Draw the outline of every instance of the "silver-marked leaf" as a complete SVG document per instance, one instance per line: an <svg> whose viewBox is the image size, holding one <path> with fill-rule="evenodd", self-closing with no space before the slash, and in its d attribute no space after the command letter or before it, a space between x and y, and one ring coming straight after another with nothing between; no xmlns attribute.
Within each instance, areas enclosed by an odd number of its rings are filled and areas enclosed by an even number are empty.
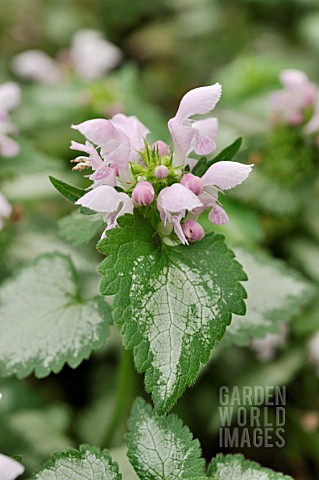
<svg viewBox="0 0 319 480"><path fill-rule="evenodd" d="M101 452L99 449L85 445L82 445L79 450L70 449L64 452L57 453L52 456L51 460L44 465L37 473L33 474L32 479L36 480L121 480L122 476L119 472L117 463L113 461L107 449Z"/></svg>
<svg viewBox="0 0 319 480"><path fill-rule="evenodd" d="M139 398L134 403L129 423L129 433L126 434L126 440L128 448L128 456L140 480L206 480L205 471L205 461L201 457L201 448L198 440L193 439L192 434L176 415L158 416L146 402Z"/></svg>
<svg viewBox="0 0 319 480"><path fill-rule="evenodd" d="M140 215L127 215L120 219L120 227L109 231L107 238L99 244L99 250L107 256L99 270L104 276L101 285L101 293L105 295L115 295L113 316L115 323L121 325L124 344L127 348L133 348L136 366L141 373L146 371L145 382L147 391L151 392L155 406L159 413L169 410L182 394L187 386L193 383L198 373L201 362L206 363L216 340L220 340L231 320L231 313L244 314L246 293L240 282L247 279L241 267L234 259L234 253L227 248L221 235L209 234L202 240L187 246L168 247L162 244L150 225Z"/></svg>
<svg viewBox="0 0 319 480"><path fill-rule="evenodd" d="M246 287L248 295L246 316L244 318L234 315L233 320L224 337L223 342L230 342L239 345L248 345L252 337L261 338L270 333L281 333L280 323L289 321L296 315L312 300L316 291L312 285L302 277L299 273L288 267L280 260L271 257L265 252L260 251L251 253L241 248L235 248L236 256L242 264L248 276Z"/></svg>
<svg viewBox="0 0 319 480"><path fill-rule="evenodd" d="M59 228L59 232L62 237L71 242L75 245L82 245L88 243L96 237L96 241L100 236L105 228L105 224L100 216L96 215L86 216L77 211L76 211L59 220L58 224Z"/></svg>
<svg viewBox="0 0 319 480"><path fill-rule="evenodd" d="M208 474L213 478L217 480L293 480L291 477L264 467L255 462L247 460L240 454L232 455L230 454L226 455L218 454L212 462L209 468Z"/></svg>
<svg viewBox="0 0 319 480"><path fill-rule="evenodd" d="M73 368L77 367L83 359L88 358L92 350L101 347L108 333L108 328L111 321L110 308L101 297L96 297L86 301L81 299L78 289L76 272L69 258L61 254L54 253L41 256L30 265L24 268L14 277L6 281L0 288L0 374L6 376L15 374L20 378L28 376L33 370L38 377L46 376L51 372L58 373L66 362Z"/></svg>

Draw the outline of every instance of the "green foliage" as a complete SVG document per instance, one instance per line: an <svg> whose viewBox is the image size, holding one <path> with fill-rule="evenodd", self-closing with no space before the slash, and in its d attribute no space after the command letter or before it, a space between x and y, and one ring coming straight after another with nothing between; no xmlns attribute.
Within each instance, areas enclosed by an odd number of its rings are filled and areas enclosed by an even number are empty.
<svg viewBox="0 0 319 480"><path fill-rule="evenodd" d="M141 399L137 399L134 403L129 424L129 432L126 436L126 440L128 448L128 456L140 480L204 480L207 478L204 472L205 462L201 457L201 450L199 441L194 439L188 428L182 424L181 420L175 415L164 416L160 417L152 410L151 406Z"/></svg>
<svg viewBox="0 0 319 480"><path fill-rule="evenodd" d="M32 480L89 480L121 480L123 476L119 473L117 463L113 462L109 453L106 449L102 453L99 449L85 445L82 445L79 450L70 449L64 452L54 454L49 462L40 470L32 476Z"/></svg>
<svg viewBox="0 0 319 480"><path fill-rule="evenodd" d="M49 178L52 184L56 189L58 191L68 200L72 203L74 203L82 197L86 192L85 190L68 184L54 177L50 176Z"/></svg>
<svg viewBox="0 0 319 480"><path fill-rule="evenodd" d="M246 316L242 317L235 315L231 325L227 330L225 337L225 342L231 342L241 346L249 344L252 338L261 338L270 333L278 333L280 323L289 321L306 307L316 294L316 290L312 284L304 279L299 273L286 266L281 260L275 259L261 251L251 253L238 247L235 251L248 276L246 287L248 295Z"/></svg>
<svg viewBox="0 0 319 480"><path fill-rule="evenodd" d="M83 189L70 185L54 177L48 176L52 184L66 199L72 203L74 203L82 197L87 191ZM84 215L91 215L96 213L85 207L81 207L80 212Z"/></svg>
<svg viewBox="0 0 319 480"><path fill-rule="evenodd" d="M234 254L227 248L221 235L208 234L202 241L186 246L169 247L161 243L151 226L137 213L135 216L127 215L119 219L119 227L109 231L108 237L99 244L99 250L107 257L100 266L100 272L103 276L100 292L104 295L115 295L113 316L115 323L121 325L124 344L126 348L133 348L137 371L146 372L145 382L147 391L151 392L156 408L162 413L170 409L182 394L186 387L194 382L201 364L207 362L215 342L223 337L226 327L230 322L232 313L244 315L246 293L240 282L246 280L246 276L241 267L234 258Z"/></svg>
<svg viewBox="0 0 319 480"><path fill-rule="evenodd" d="M74 212L69 215L63 218L58 222L59 230L60 235L72 243L76 246L89 243L92 240L96 238L101 234L105 227L105 224L102 220L100 216L84 216L76 212Z"/></svg>
<svg viewBox="0 0 319 480"><path fill-rule="evenodd" d="M91 351L102 346L107 336L111 319L110 308L100 296L84 301L80 296L78 288L78 280L73 266L69 258L63 255L57 253L42 255L30 265L24 268L14 277L7 280L0 288L0 327L1 331L0 344L0 371L2 376L16 375L20 378L28 376L33 370L38 377L43 377L52 372L58 373L66 362L74 369L85 359L89 357Z"/></svg>
<svg viewBox="0 0 319 480"><path fill-rule="evenodd" d="M240 454L234 455L226 455L218 454L209 467L209 475L216 480L292 480L291 476L287 476L269 469L261 467L258 463L247 460Z"/></svg>

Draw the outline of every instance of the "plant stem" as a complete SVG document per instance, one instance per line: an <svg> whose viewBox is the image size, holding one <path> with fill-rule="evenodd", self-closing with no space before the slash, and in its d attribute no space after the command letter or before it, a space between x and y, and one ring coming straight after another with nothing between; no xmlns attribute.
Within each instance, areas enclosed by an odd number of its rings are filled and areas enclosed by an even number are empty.
<svg viewBox="0 0 319 480"><path fill-rule="evenodd" d="M131 351L123 349L118 369L117 386L116 385L115 403L113 413L102 443L103 448L109 448L111 447L118 429L122 422L127 418L129 409L131 405L133 394L134 372L132 367L133 363Z"/></svg>

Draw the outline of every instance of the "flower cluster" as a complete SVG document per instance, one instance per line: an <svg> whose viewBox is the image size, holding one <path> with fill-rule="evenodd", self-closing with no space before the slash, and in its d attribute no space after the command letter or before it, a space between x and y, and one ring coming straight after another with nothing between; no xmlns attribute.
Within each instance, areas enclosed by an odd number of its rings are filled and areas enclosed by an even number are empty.
<svg viewBox="0 0 319 480"><path fill-rule="evenodd" d="M24 79L37 81L42 83L53 84L59 83L62 80L64 67L68 66L76 72L79 77L86 81L100 79L106 73L117 66L122 58L122 53L120 49L105 39L99 31L93 30L80 30L73 36L70 49L60 53L58 60L54 59L44 52L36 49L23 52L15 56L12 62L12 69L16 75Z"/></svg>
<svg viewBox="0 0 319 480"><path fill-rule="evenodd" d="M216 148L215 139L217 131L217 122L216 118L192 119L196 115L206 115L213 110L221 95L221 85L214 85L190 90L182 99L175 117L169 120L168 127L172 137L174 149L172 153L169 146L161 140L151 145L145 142L150 131L136 117L117 114L111 120L101 119L89 120L72 127L86 137L85 144L72 142L71 148L85 153L74 160L76 170L81 170L88 167L93 169L89 179L93 182L91 190L78 200L77 204L102 214L107 225L104 236L108 229L116 227L119 216L127 213L132 214L134 208L138 208L141 214L151 218L160 234L173 240L177 238L183 244L201 239L204 235L203 229L195 218L209 207L209 220L215 224L225 224L228 218L218 199L219 194L243 182L248 176L252 167L237 162L223 161L212 164L201 178L191 173L196 161L192 153L203 156L211 154Z"/></svg>
<svg viewBox="0 0 319 480"><path fill-rule="evenodd" d="M9 82L0 85L0 157L7 157L7 158L16 156L19 152L19 144L9 137L9 135L17 133L17 128L12 121L8 113L19 105L21 98L21 91L17 84Z"/></svg>
<svg viewBox="0 0 319 480"><path fill-rule="evenodd" d="M298 127L301 126L305 134L314 136L319 144L319 90L317 86L311 82L305 73L301 71L293 69L289 69L281 72L280 76L280 80L283 86L282 90L274 92L271 99L272 103L272 120L274 124L280 124Z"/></svg>

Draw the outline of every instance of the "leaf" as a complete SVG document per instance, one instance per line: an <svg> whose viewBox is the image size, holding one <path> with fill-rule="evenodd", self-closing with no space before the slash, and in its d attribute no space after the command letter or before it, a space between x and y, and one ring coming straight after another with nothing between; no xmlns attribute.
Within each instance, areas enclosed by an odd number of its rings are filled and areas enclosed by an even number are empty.
<svg viewBox="0 0 319 480"><path fill-rule="evenodd" d="M72 203L74 203L78 200L86 193L87 193L86 190L70 185L54 177L50 176L49 178L52 184L56 189L58 191L68 200Z"/></svg>
<svg viewBox="0 0 319 480"><path fill-rule="evenodd" d="M126 435L126 440L128 448L128 456L140 480L204 480L207 478L204 472L205 462L201 457L201 450L199 441L194 439L188 427L184 426L181 421L176 415L163 416L159 417L143 399L138 398L133 405L131 416L129 422L129 431Z"/></svg>
<svg viewBox="0 0 319 480"><path fill-rule="evenodd" d="M105 227L105 223L103 221L100 216L85 216L85 217L77 212L73 212L73 213L59 220L58 224L59 228L60 235L77 246L88 243L96 237L100 236Z"/></svg>
<svg viewBox="0 0 319 480"><path fill-rule="evenodd" d="M228 455L218 454L212 462L209 468L208 473L211 477L217 480L294 480L289 476L285 475L263 467L257 463L247 460L240 454L233 455L229 454Z"/></svg>
<svg viewBox="0 0 319 480"><path fill-rule="evenodd" d="M102 346L108 334L108 328L111 321L110 308L101 297L97 297L84 301L80 297L77 285L77 278L73 265L68 257L58 253L41 255L30 265L24 268L14 277L6 281L0 288L0 374L4 376L16 375L20 378L26 377L34 370L37 377L44 377L51 372L58 373L66 362L74 369L85 359L89 357L91 351Z"/></svg>
<svg viewBox="0 0 319 480"><path fill-rule="evenodd" d="M241 146L242 142L242 137L238 137L232 144L228 146L224 149L213 159L209 160L205 157L200 158L194 167L192 173L197 176L202 177L209 167L215 163L220 161L231 160L238 152Z"/></svg>
<svg viewBox="0 0 319 480"><path fill-rule="evenodd" d="M246 287L248 294L247 313L244 319L235 314L231 325L228 329L222 342L230 342L239 345L248 345L252 337L263 338L267 333L280 333L280 323L289 321L303 309L313 298L315 294L315 288L299 274L285 265L283 261L271 257L266 253L262 251L251 253L241 248L235 248L237 257L244 267L249 279Z"/></svg>
<svg viewBox="0 0 319 480"><path fill-rule="evenodd" d="M201 362L207 362L216 339L220 340L231 320L231 313L244 314L246 293L240 282L247 278L242 268L234 259L234 254L227 248L221 235L209 234L202 240L187 246L169 247L161 243L151 226L137 214L124 216L119 219L120 227L110 230L106 239L99 243L98 249L107 257L99 268L104 277L101 283L101 294L106 295L115 295L113 315L115 323L122 326L123 341L126 348L134 349L135 364L139 372L146 372L145 381L147 391L151 392L157 410L162 413L170 409L182 394L187 386L193 383L199 370Z"/></svg>
<svg viewBox="0 0 319 480"><path fill-rule="evenodd" d="M52 184L56 189L60 193L68 200L72 203L74 203L78 200L85 194L87 193L87 190L76 187L73 186L64 182L63 181L51 176L48 176ZM84 215L92 215L96 213L85 207L80 207L80 212Z"/></svg>
<svg viewBox="0 0 319 480"><path fill-rule="evenodd" d="M64 452L57 453L52 456L51 460L44 465L37 473L33 474L32 479L35 480L110 480L121 480L122 476L119 472L117 463L113 462L109 452L105 450L101 452L98 448L90 447L86 445L82 445L79 450L70 449Z"/></svg>

